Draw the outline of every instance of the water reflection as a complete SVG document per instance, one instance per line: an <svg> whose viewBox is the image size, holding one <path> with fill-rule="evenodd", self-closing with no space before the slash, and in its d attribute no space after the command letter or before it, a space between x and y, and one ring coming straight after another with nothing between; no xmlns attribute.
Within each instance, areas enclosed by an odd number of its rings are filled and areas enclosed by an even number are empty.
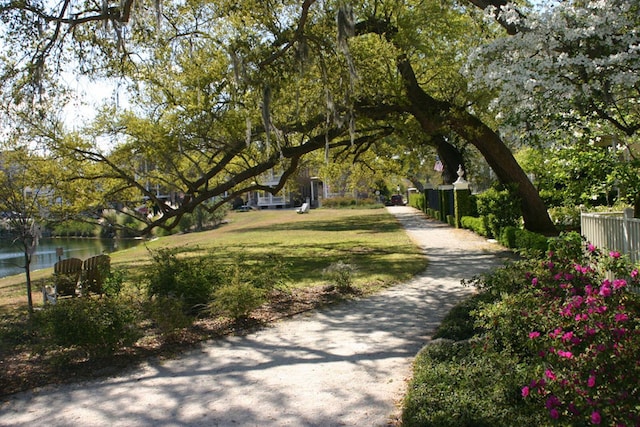
<svg viewBox="0 0 640 427"><path fill-rule="evenodd" d="M40 269L51 267L58 261L57 248L62 248L62 258L76 258L85 259L98 254L109 253L138 245L142 241L130 239L123 240L105 239L73 239L58 238L54 239L41 239L36 252L32 259L31 270L34 271ZM0 277L4 277L12 275L24 273L24 254L21 245L9 239L0 239Z"/></svg>

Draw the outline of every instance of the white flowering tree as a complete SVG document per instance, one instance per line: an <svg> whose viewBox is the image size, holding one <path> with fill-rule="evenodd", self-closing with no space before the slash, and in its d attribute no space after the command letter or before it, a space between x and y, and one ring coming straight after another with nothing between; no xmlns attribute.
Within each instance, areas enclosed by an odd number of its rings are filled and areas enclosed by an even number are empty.
<svg viewBox="0 0 640 427"><path fill-rule="evenodd" d="M510 7L485 9L492 19L497 14L518 29L513 35L502 37L477 49L464 70L476 88L491 89L496 95L491 105L492 112L500 119L503 132L526 143L541 142L546 144L559 139L603 145L613 145L625 149L632 160L639 153L632 148L639 140L640 120L640 4L634 0L596 0L561 2L521 13Z"/></svg>

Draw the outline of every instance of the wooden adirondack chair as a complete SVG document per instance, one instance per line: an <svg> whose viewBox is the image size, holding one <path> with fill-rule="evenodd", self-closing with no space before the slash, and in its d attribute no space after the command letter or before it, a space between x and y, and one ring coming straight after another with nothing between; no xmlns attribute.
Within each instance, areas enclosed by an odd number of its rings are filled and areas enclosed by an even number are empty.
<svg viewBox="0 0 640 427"><path fill-rule="evenodd" d="M67 296L76 297L77 295L77 289L82 272L83 264L83 260L76 258L71 258L59 261L54 266L54 298Z"/></svg>
<svg viewBox="0 0 640 427"><path fill-rule="evenodd" d="M104 293L102 287L104 279L110 273L110 257L104 254L89 258L83 262L83 275L81 284L83 295L88 295L89 293L93 293L102 295Z"/></svg>

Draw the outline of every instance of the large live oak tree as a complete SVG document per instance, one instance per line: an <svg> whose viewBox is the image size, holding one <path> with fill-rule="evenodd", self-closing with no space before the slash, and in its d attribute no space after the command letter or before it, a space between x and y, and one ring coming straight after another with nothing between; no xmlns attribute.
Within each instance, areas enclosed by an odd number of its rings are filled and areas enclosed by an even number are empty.
<svg viewBox="0 0 640 427"><path fill-rule="evenodd" d="M56 4L5 1L0 7L6 34L30 42L33 48L20 56L15 50L3 70L5 78L4 94L17 98L20 107L47 94L47 76L61 68L60 62L71 56L88 75L125 76L136 86L131 95L139 109L134 113L105 115L95 127L95 137L109 135L120 141L110 152L99 149L92 142L78 143L78 138L62 137L59 129L40 129L40 135L54 142L48 146L62 159L76 159L83 165L70 170L69 179L92 183L98 197L96 206L109 200L150 200L163 211L163 217L147 220L149 226L174 226L185 213L215 196L220 204L249 190L279 191L309 153L342 147L356 155L364 149L375 149L376 141L390 142L390 135L409 118L416 121L427 136L424 141L436 147L451 170L464 161L447 136L453 134L476 147L502 182L518 184L527 229L548 233L556 231L540 198L500 137L465 105L465 94L446 97L446 77L440 86L419 82L414 66L419 62L423 71L434 64L426 47L430 38L440 38L439 47L448 42L433 30L433 26L406 18L428 3L371 1L358 5L356 11L337 2L261 2L255 1L149 5L130 1L98 4L64 1ZM163 204L152 189L155 184L185 194L180 207ZM274 188L261 185L258 178L273 167L283 172L281 181ZM417 34L415 50L409 40L397 40L405 23L413 26L411 33ZM471 19L468 12L451 4L446 18ZM25 109L16 108L26 121L38 128ZM451 60L450 69L459 65L460 58ZM512 32L518 30L502 22Z"/></svg>

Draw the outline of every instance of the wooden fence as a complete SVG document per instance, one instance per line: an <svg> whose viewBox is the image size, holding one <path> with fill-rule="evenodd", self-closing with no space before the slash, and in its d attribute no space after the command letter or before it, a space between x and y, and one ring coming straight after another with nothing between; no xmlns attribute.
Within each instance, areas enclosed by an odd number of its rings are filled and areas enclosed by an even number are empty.
<svg viewBox="0 0 640 427"><path fill-rule="evenodd" d="M628 255L630 259L634 264L640 262L640 219L633 217L633 209L627 209L623 212L605 213L581 213L581 231L583 236L596 247L612 251L616 251Z"/></svg>

